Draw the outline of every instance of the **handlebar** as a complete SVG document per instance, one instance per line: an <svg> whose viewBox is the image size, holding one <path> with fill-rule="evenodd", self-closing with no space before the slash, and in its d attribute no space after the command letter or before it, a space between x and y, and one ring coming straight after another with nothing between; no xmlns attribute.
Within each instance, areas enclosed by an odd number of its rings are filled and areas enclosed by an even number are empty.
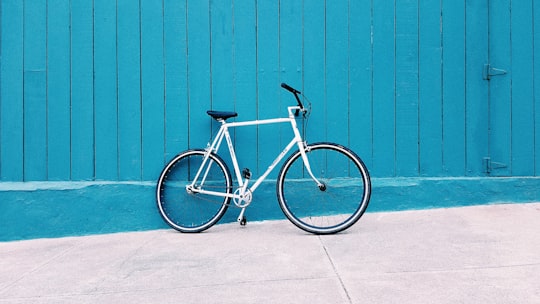
<svg viewBox="0 0 540 304"><path fill-rule="evenodd" d="M281 87L289 91L294 94L300 93L301 95L301 92L293 88L287 84L282 82Z"/></svg>
<svg viewBox="0 0 540 304"><path fill-rule="evenodd" d="M302 102L301 103L299 96L297 95L302 93L301 92L288 85L285 83L281 83L281 87L285 89L294 94L295 97L300 108L300 110L305 111ZM296 110L295 116L298 116L299 114L299 110Z"/></svg>

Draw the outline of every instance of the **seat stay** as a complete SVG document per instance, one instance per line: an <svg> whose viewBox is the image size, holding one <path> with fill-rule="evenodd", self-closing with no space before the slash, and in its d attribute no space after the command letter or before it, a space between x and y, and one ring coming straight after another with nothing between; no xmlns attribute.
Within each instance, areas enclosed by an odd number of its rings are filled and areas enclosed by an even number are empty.
<svg viewBox="0 0 540 304"><path fill-rule="evenodd" d="M205 156L204 154L203 160L192 182L187 187L193 188L196 184L204 168L207 167L206 171L202 179L201 185L203 184L206 179L206 177L210 169L210 165L206 166L207 161L211 157L209 156L212 152L216 153L220 146L224 135L224 129L220 128L214 140L211 145L210 145L205 149L206 151Z"/></svg>

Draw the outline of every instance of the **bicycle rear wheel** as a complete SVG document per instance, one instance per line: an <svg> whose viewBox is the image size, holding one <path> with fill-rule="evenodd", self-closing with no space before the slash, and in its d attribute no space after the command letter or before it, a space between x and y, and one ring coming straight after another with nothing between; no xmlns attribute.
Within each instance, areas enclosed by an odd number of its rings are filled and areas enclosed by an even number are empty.
<svg viewBox="0 0 540 304"><path fill-rule="evenodd" d="M186 186L192 183L203 161L206 150L188 150L178 155L165 166L159 178L156 191L158 210L167 224L178 231L185 232L200 232L209 228L219 221L228 208L230 197L210 195L187 190ZM229 169L220 157L211 153L194 187L199 190L206 190L226 194L230 194L232 190L232 181Z"/></svg>
<svg viewBox="0 0 540 304"><path fill-rule="evenodd" d="M278 176L277 185L277 193L280 206L287 218L298 227L306 231L317 234L330 234L339 232L348 228L358 221L365 211L369 202L371 191L371 185L368 170L360 158L351 150L343 146L331 143L317 143L307 146L306 153L313 174L324 185L319 187L306 170L300 151L295 152L285 162Z"/></svg>

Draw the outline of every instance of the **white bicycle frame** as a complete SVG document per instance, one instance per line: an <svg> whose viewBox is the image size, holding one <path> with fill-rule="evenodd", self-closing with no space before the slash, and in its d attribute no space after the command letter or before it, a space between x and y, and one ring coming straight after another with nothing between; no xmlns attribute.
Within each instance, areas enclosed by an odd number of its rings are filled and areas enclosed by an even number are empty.
<svg viewBox="0 0 540 304"><path fill-rule="evenodd" d="M206 149L206 153L192 183L186 186L186 191L193 193L200 193L214 196L229 197L234 201L235 205L242 209L238 218L238 222L242 219L246 208L251 202L253 193L291 149L296 144L298 147L307 172L319 187L323 185L312 173L306 153L307 146L300 135L293 111L301 110L300 106L292 106L288 108L289 118L279 118L228 123L223 119L218 120L222 124L211 145ZM258 178L252 186L248 189L249 178L243 180L242 177L229 131L229 128L268 124L286 123L290 123L294 134L294 137L278 156L274 160L264 173ZM226 193L206 190L196 186L197 184L201 186L203 185L209 171L210 167L209 165L203 174L203 169L208 161L209 155L213 152L217 153L222 143L223 138L225 137L238 183L238 187L233 193ZM199 184L198 182L202 174Z"/></svg>

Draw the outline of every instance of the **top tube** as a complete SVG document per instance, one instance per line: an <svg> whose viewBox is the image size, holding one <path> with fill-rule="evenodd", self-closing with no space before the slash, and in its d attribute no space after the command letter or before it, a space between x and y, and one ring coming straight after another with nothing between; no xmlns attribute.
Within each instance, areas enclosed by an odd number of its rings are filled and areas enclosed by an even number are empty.
<svg viewBox="0 0 540 304"><path fill-rule="evenodd" d="M291 122L291 120L294 120L294 116L293 111L297 111L301 109L297 106L290 106L292 107L288 107L289 117L287 118L274 118L258 120L243 121L237 122L228 122L222 121L223 125L227 125L229 127L236 127L254 125L271 124L280 123Z"/></svg>

